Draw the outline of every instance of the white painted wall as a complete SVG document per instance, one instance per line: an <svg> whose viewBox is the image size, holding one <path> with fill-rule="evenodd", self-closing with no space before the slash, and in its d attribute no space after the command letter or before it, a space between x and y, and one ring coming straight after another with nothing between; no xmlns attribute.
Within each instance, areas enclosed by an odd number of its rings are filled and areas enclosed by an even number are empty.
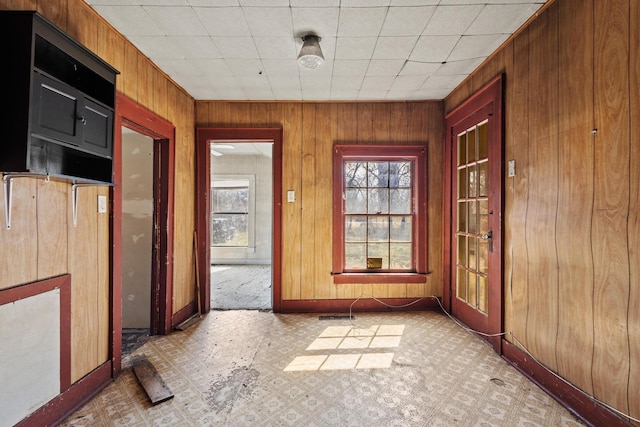
<svg viewBox="0 0 640 427"><path fill-rule="evenodd" d="M272 248L272 203L273 197L272 158L260 155L225 155L220 157L212 156L211 165L211 175L255 175L256 218L255 225L255 248L229 248L211 247L211 264L271 264Z"/></svg>
<svg viewBox="0 0 640 427"><path fill-rule="evenodd" d="M53 290L0 306L0 427L12 426L32 413L60 393L60 289Z"/></svg>
<svg viewBox="0 0 640 427"><path fill-rule="evenodd" d="M122 151L123 155L122 172L122 306L122 328L150 328L150 317L153 228L153 146L154 142L152 138L128 130L123 133Z"/></svg>

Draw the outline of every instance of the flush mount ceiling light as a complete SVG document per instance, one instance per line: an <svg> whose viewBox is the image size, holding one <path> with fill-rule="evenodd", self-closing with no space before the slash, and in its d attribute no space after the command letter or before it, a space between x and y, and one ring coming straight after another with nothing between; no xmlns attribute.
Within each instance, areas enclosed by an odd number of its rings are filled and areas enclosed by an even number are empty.
<svg viewBox="0 0 640 427"><path fill-rule="evenodd" d="M302 36L303 44L297 59L299 66L306 69L315 69L323 65L324 61L324 57L321 50L319 42L321 41L320 37L313 35L307 35L303 37Z"/></svg>

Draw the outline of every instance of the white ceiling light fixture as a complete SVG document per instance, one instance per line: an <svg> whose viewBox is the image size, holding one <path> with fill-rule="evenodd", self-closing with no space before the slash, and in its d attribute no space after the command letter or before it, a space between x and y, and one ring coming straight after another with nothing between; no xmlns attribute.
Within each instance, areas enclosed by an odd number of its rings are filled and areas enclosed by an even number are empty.
<svg viewBox="0 0 640 427"><path fill-rule="evenodd" d="M297 59L299 66L306 69L316 69L324 64L324 57L321 50L319 42L320 42L321 38L315 35L307 35L303 37L302 36L303 44Z"/></svg>

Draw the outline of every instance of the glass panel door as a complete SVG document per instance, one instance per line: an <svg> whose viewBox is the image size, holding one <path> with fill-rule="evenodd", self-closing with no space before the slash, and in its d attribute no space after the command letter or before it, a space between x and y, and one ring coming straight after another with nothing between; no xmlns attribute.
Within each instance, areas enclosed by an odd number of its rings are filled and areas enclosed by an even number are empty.
<svg viewBox="0 0 640 427"><path fill-rule="evenodd" d="M457 247L456 262L456 298L482 314L488 315L488 259L491 242L491 233L489 229L489 179L488 172L489 168L487 120L468 129L457 136L457 192L456 201L457 205L456 236Z"/></svg>

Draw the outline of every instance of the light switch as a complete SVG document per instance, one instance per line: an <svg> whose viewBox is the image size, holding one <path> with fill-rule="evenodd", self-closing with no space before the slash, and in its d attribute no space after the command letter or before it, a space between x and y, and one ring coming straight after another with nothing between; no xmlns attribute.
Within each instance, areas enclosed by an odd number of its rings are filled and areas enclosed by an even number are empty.
<svg viewBox="0 0 640 427"><path fill-rule="evenodd" d="M287 201L290 203L294 203L295 201L295 190L288 190L287 193Z"/></svg>
<svg viewBox="0 0 640 427"><path fill-rule="evenodd" d="M107 199L106 195L98 195L98 213L107 213Z"/></svg>
<svg viewBox="0 0 640 427"><path fill-rule="evenodd" d="M516 168L515 161L515 160L509 160L508 163L508 177L513 177L516 175L515 166Z"/></svg>

